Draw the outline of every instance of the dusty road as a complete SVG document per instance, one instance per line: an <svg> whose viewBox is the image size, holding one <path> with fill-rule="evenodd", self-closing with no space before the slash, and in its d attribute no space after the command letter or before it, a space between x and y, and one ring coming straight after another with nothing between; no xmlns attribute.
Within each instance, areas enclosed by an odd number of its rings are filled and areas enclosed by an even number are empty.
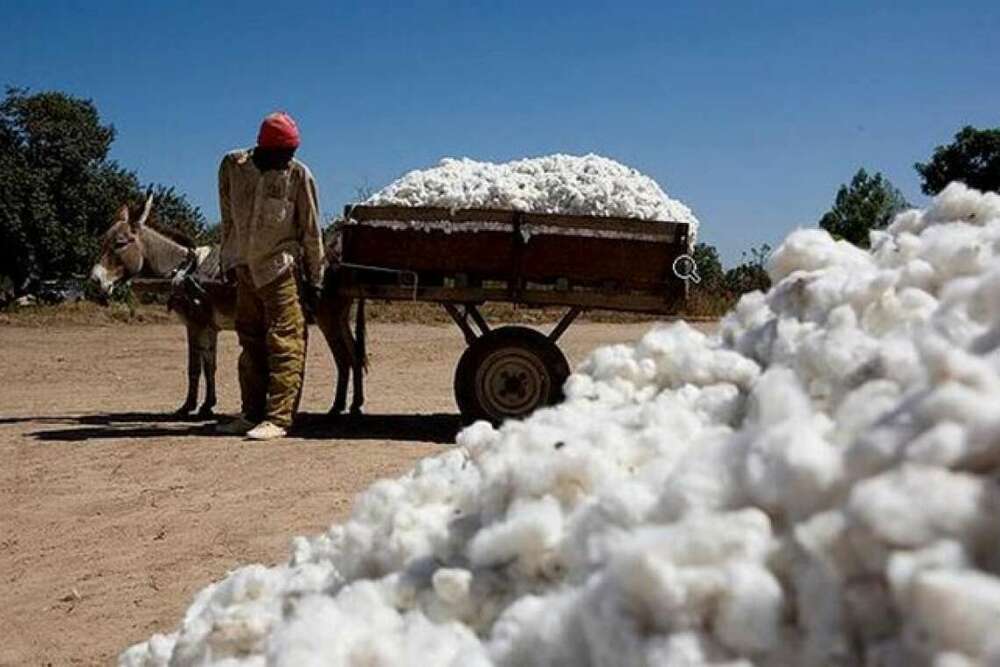
<svg viewBox="0 0 1000 667"><path fill-rule="evenodd" d="M214 436L209 423L173 420L165 414L181 403L185 384L183 330L177 325L0 329L0 665L109 664L125 646L176 626L195 591L242 563L283 561L292 536L318 532L347 515L352 497L379 477L400 474L418 458L434 453L453 440L459 424L451 392L452 371L463 344L455 327L372 323L371 328L372 369L368 379L368 415L352 425L321 420L331 396L332 366L317 331L312 332L304 399L305 429L282 442L261 444ZM577 323L564 338L563 347L574 362L599 344L636 339L650 325ZM235 336L226 332L220 340L220 412L236 411Z"/></svg>

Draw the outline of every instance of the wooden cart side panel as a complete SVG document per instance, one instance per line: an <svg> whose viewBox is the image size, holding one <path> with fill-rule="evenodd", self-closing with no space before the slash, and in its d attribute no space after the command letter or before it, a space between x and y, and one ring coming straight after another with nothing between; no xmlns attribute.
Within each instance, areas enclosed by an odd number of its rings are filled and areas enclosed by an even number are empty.
<svg viewBox="0 0 1000 667"><path fill-rule="evenodd" d="M582 230L603 233L620 233L660 238L668 242L687 244L688 224L671 221L643 221L627 218L534 213L488 209L462 209L454 210L437 207L417 207L350 205L345 207L344 218L360 221L440 222L445 221L460 224L464 223L493 222L507 224L518 222L522 225Z"/></svg>
<svg viewBox="0 0 1000 667"><path fill-rule="evenodd" d="M565 277L573 284L601 286L611 284L624 288L648 289L653 288L665 289L674 280L672 264L676 257L686 252L686 247L670 244L629 240L612 240L588 237L538 236L533 238L523 247L522 272L526 279L538 282L552 282Z"/></svg>
<svg viewBox="0 0 1000 667"><path fill-rule="evenodd" d="M521 215L521 224L530 226L535 225L545 227L562 228L568 230L581 230L602 233L621 233L631 235L639 235L658 238L667 242L687 244L688 224L666 221L641 221L625 218L526 213Z"/></svg>
<svg viewBox="0 0 1000 667"><path fill-rule="evenodd" d="M511 233L483 231L474 233L398 230L359 225L344 228L342 260L346 263L421 273L456 274L487 280L550 282L565 280L574 285L613 286L638 289L667 289L676 280L672 272L672 262L687 250L685 246L654 242L570 236L534 236L524 243Z"/></svg>
<svg viewBox="0 0 1000 667"><path fill-rule="evenodd" d="M473 273L487 279L507 280L511 271L514 241L512 234L503 232L447 233L436 231L412 231L360 226L347 226L342 229L343 239L342 259L345 263L373 266L403 271L442 273Z"/></svg>

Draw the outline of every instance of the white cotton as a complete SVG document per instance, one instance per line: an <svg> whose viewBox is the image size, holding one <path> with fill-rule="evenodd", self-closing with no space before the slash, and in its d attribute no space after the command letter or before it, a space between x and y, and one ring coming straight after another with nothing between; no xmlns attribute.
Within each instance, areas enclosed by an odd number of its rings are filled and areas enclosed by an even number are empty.
<svg viewBox="0 0 1000 667"><path fill-rule="evenodd" d="M498 164L464 159L445 158L435 167L410 172L371 196L365 203L371 205L430 206L453 209L476 208L517 210L527 212L601 216L688 223L692 242L698 232L698 220L686 205L667 196L656 181L634 169L607 158L592 154L581 156L556 154Z"/></svg>
<svg viewBox="0 0 1000 667"><path fill-rule="evenodd" d="M925 209L904 212L863 251L814 229L793 232L771 257L772 290L743 296L712 337L682 323L654 327L638 341L596 349L568 380L565 402L496 428L482 421L462 431L453 447L396 479L378 481L356 499L350 519L318 536L295 538L288 565L242 567L198 594L176 630L128 649L119 660L127 667L301 665L637 665L1000 665L1000 292L1000 197L952 184ZM390 202L471 205L593 207L619 197L631 216L662 218L662 192L633 180L616 186L599 159L541 160L521 169L458 161L407 176L390 189Z"/></svg>
<svg viewBox="0 0 1000 667"><path fill-rule="evenodd" d="M974 571L960 570L930 569L916 575L912 588L914 622L930 639L934 646L972 656L983 655L1000 625L1000 578Z"/></svg>

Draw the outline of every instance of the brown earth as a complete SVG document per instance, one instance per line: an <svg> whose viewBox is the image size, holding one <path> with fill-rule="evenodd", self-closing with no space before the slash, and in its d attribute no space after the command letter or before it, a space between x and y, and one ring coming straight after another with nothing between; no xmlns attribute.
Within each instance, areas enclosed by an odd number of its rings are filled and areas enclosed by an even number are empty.
<svg viewBox="0 0 1000 667"><path fill-rule="evenodd" d="M377 478L403 473L416 459L436 452L454 439L459 423L451 391L452 371L464 344L456 327L374 322L370 327L371 369L366 416L355 422L330 422L320 416L330 405L332 366L317 331L312 331L302 428L286 440L262 445L213 435L210 422L172 420L166 413L181 402L185 386L183 329L177 325L117 326L62 326L34 321L34 326L9 326L0 326L0 562L0 665L109 664L127 645L175 628L195 592L243 563L284 561L291 536L319 532L348 514L353 496ZM573 362L599 344L636 339L650 324L577 323L561 342ZM235 335L226 332L220 339L219 411L237 410Z"/></svg>

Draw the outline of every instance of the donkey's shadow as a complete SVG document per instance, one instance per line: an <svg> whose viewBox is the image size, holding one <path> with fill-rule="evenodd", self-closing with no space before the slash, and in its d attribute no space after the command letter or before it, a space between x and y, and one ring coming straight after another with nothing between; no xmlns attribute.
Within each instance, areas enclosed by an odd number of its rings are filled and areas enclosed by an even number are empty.
<svg viewBox="0 0 1000 667"><path fill-rule="evenodd" d="M216 419L206 421L196 417L177 416L169 413L135 412L124 412L60 417L31 417L1 420L3 423L30 422L65 425L71 428L50 428L25 434L41 442L85 442L90 440L199 437L232 438L215 432ZM288 438L316 443L322 440L336 441L343 440L422 442L445 444L453 442L462 424L460 416L455 414L392 414L331 417L325 414L303 413L298 415Z"/></svg>

